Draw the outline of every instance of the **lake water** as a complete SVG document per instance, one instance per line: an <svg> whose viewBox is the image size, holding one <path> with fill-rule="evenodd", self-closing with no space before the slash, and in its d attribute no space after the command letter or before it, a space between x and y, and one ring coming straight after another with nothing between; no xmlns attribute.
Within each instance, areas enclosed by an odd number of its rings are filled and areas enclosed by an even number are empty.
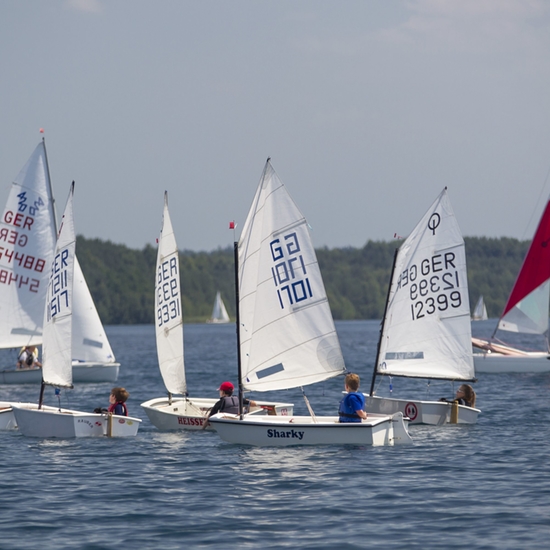
<svg viewBox="0 0 550 550"><path fill-rule="evenodd" d="M137 438L125 439L33 440L15 432L0 432L0 549L103 549L264 548L503 549L547 548L550 540L550 375L480 375L475 387L480 414L477 426L410 427L414 446L378 447L250 448L227 444L214 433L161 433L150 424L139 403L165 393L157 366L153 326L122 326L106 328L117 358L122 364L119 383L130 391L129 412L143 419ZM190 396L217 398L217 386L225 379L236 381L236 346L234 325L185 325L187 379ZM361 375L363 390L368 392L380 323L373 321L336 323L348 369ZM107 405L111 384L81 386L62 395L62 405L85 410ZM452 397L456 388L447 383L392 379L395 397ZM334 414L341 396L343 381L340 377L305 389L316 413ZM0 400L35 401L38 397L38 387L4 386L0 388ZM295 413L307 413L300 390L254 395L295 403ZM474 335L490 335L495 321L473 323ZM388 391L389 381L383 378L377 388L380 395ZM47 404L55 404L52 388L48 390Z"/></svg>

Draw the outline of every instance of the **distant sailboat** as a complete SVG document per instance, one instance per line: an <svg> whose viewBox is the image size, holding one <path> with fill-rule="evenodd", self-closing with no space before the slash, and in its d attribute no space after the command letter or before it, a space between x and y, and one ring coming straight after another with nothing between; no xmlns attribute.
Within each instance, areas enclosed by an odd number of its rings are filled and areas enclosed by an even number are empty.
<svg viewBox="0 0 550 550"><path fill-rule="evenodd" d="M490 340L472 338L472 344L482 352L474 354L476 372L498 373L513 372L550 372L550 359L548 338L550 290L550 248L548 244L550 240L550 199L547 204L506 305ZM545 335L546 341L546 351L527 351L511 347L494 338L498 330L520 333Z"/></svg>
<svg viewBox="0 0 550 550"><path fill-rule="evenodd" d="M486 320L488 319L487 311L482 294L478 300L474 309L471 320L475 321Z"/></svg>
<svg viewBox="0 0 550 550"><path fill-rule="evenodd" d="M208 323L216 324L229 323L230 319L223 301L219 290L216 295L215 301L213 309L212 316L207 322Z"/></svg>

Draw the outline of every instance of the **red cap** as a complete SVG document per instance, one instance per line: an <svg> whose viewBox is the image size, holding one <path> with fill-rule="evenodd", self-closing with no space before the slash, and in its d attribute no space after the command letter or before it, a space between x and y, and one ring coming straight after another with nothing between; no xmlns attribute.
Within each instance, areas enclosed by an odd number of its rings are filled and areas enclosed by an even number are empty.
<svg viewBox="0 0 550 550"><path fill-rule="evenodd" d="M233 391L234 389L234 387L232 383L227 381L225 382L224 382L220 385L219 390L224 391Z"/></svg>

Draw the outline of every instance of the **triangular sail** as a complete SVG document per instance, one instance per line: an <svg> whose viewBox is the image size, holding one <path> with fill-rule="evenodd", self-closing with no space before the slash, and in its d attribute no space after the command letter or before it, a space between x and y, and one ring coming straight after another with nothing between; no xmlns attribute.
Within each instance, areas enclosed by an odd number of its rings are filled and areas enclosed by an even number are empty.
<svg viewBox="0 0 550 550"><path fill-rule="evenodd" d="M542 216L535 234L520 271L505 307L498 325L498 329L514 332L537 334L543 334L548 330L550 287L549 283L550 275L550 201L549 201Z"/></svg>
<svg viewBox="0 0 550 550"><path fill-rule="evenodd" d="M474 378L466 263L464 242L445 189L439 196L398 251L387 307L376 373L420 378L468 380Z"/></svg>
<svg viewBox="0 0 550 550"><path fill-rule="evenodd" d="M218 291L216 295L215 301L212 314L212 321L218 323L226 323L230 321L230 319L224 303L221 297L221 293Z"/></svg>
<svg viewBox="0 0 550 550"><path fill-rule="evenodd" d="M167 193L165 193L162 229L160 234L157 258L155 293L155 315L157 354L161 373L167 391L173 394L187 394L184 365L183 321L181 303L180 278L178 251L169 213Z"/></svg>
<svg viewBox="0 0 550 550"><path fill-rule="evenodd" d="M296 387L324 380L344 372L344 362L316 256L310 237L308 224L279 179L268 160L243 229L238 247L239 271L241 364L242 382L246 389L264 391Z"/></svg>
<svg viewBox="0 0 550 550"><path fill-rule="evenodd" d="M72 320L73 298L73 281L76 241L73 216L73 204L74 184L73 182L61 222L47 290L46 305L44 313L44 329L42 357L43 365L42 372L44 384L66 387L72 387Z"/></svg>
<svg viewBox="0 0 550 550"><path fill-rule="evenodd" d="M77 258L75 256L74 275L73 302L74 306L73 310L72 359L76 361L86 362L109 363L115 361L115 357L83 274Z"/></svg>
<svg viewBox="0 0 550 550"><path fill-rule="evenodd" d="M472 320L476 321L483 320L487 320L488 318L487 310L484 301L483 296L480 296L477 302L472 315Z"/></svg>
<svg viewBox="0 0 550 550"><path fill-rule="evenodd" d="M0 348L6 348L41 344L45 300L56 237L56 232L45 147L42 141L36 148L29 160L13 182L0 224L0 244L3 248L0 260L0 312Z"/></svg>

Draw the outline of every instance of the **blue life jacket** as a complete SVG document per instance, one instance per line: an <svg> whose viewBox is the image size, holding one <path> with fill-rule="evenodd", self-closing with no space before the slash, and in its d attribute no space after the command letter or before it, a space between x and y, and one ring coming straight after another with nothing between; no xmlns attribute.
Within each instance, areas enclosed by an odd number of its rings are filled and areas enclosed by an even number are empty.
<svg viewBox="0 0 550 550"><path fill-rule="evenodd" d="M220 407L219 412L224 412L232 414L239 414L239 400L237 396L226 396L222 398L223 400Z"/></svg>
<svg viewBox="0 0 550 550"><path fill-rule="evenodd" d="M362 393L356 392L350 392L344 396L339 405L339 422L361 422L361 417L355 412L358 410L363 410L365 405L365 399Z"/></svg>

